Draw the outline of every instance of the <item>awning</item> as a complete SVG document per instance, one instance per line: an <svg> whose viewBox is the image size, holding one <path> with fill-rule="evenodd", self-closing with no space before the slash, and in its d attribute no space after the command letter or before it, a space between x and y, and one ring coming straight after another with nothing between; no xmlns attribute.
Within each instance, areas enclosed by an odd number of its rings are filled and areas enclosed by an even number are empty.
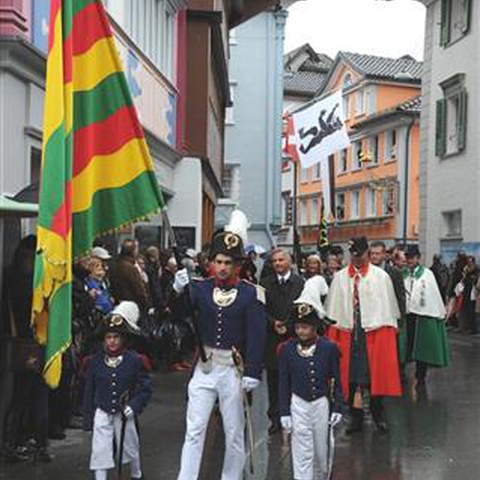
<svg viewBox="0 0 480 480"><path fill-rule="evenodd" d="M3 195L0 195L0 216L10 215L14 216L27 217L34 217L38 215L38 204L32 203L26 203L13 200Z"/></svg>

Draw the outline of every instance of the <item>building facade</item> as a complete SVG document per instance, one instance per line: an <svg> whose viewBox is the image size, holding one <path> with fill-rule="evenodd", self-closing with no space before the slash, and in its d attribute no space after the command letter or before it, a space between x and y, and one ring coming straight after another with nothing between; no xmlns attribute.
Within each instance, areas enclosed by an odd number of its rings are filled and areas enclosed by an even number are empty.
<svg viewBox="0 0 480 480"><path fill-rule="evenodd" d="M422 64L409 56L394 59L344 52L339 52L324 83L316 95L319 99L339 89L343 90L343 105L351 146L333 156L330 163L334 170L333 214L330 219L329 238L332 243L345 245L352 236L364 235L371 240L382 240L388 245L397 242L417 242L419 233L419 119L421 102L420 91ZM298 176L297 220L302 245L307 249L316 247L322 206L322 186L320 164L307 169L300 169Z"/></svg>
<svg viewBox="0 0 480 480"><path fill-rule="evenodd" d="M313 99L325 80L333 63L332 59L325 54L317 53L308 43L284 55L284 67L283 130L282 135L283 139L282 152L282 179L281 183L282 195L281 205L282 227L278 236L279 245L293 247L293 216L296 215L293 199L294 195L295 167L294 162L299 162L294 146L294 140L291 121L289 114L306 104Z"/></svg>
<svg viewBox="0 0 480 480"><path fill-rule="evenodd" d="M479 162L480 148L477 118L479 96L478 81L479 75L478 70L480 50L480 26L479 15L480 3L476 0L426 0L421 2L427 7L423 84L422 88L423 104L421 119L421 233L420 238L421 248L429 262L434 254L441 253L449 263L460 249L480 257L480 220L477 212L480 202L480 175Z"/></svg>
<svg viewBox="0 0 480 480"><path fill-rule="evenodd" d="M224 195L217 213L216 222L219 228L227 223L230 213L236 206L245 212L251 223L249 238L252 243L258 244L268 249L275 244L274 236L280 225L281 169L282 93L283 86L282 69L284 31L287 14L284 8L268 11L250 20L231 32L230 43L230 59L229 64L232 105L227 111L225 122L225 164L223 177Z"/></svg>

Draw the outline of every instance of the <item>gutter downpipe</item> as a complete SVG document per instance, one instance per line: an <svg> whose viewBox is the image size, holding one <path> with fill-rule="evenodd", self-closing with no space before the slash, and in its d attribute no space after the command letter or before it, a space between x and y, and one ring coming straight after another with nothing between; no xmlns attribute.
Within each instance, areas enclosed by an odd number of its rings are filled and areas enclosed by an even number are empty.
<svg viewBox="0 0 480 480"><path fill-rule="evenodd" d="M408 192L409 187L410 163L410 146L411 132L415 122L415 118L413 118L407 129L406 140L405 171L404 205L404 210L403 233L403 243L405 246L407 242L408 228L408 209L409 205Z"/></svg>

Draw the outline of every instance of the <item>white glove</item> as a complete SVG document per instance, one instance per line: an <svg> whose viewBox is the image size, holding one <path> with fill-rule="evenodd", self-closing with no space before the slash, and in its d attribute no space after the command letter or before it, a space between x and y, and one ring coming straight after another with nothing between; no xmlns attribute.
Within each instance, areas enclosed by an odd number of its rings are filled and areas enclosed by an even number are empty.
<svg viewBox="0 0 480 480"><path fill-rule="evenodd" d="M183 269L179 270L175 275L173 286L173 289L178 293L182 293L185 288L189 283L190 281L187 269Z"/></svg>
<svg viewBox="0 0 480 480"><path fill-rule="evenodd" d="M131 407L127 405L124 409L123 412L124 415L127 419L133 416L134 414L134 413Z"/></svg>
<svg viewBox="0 0 480 480"><path fill-rule="evenodd" d="M288 433L291 433L292 431L292 423L291 416L281 416L280 420L282 428Z"/></svg>
<svg viewBox="0 0 480 480"><path fill-rule="evenodd" d="M246 376L242 378L242 387L246 392L250 392L256 388L257 388L260 383L260 380L250 377Z"/></svg>
<svg viewBox="0 0 480 480"><path fill-rule="evenodd" d="M330 424L333 428L334 427L340 423L343 417L342 414L338 413L332 413L330 417Z"/></svg>

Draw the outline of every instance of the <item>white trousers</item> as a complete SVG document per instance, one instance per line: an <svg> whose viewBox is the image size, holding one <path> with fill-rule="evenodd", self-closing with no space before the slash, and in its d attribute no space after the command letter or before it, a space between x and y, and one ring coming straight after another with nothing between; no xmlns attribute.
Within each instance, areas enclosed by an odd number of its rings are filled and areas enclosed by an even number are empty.
<svg viewBox="0 0 480 480"><path fill-rule="evenodd" d="M121 414L111 415L98 408L95 413L93 431L90 465L90 470L107 470L115 467L115 463L113 449L113 440L115 436L117 447L117 453L119 453L120 447L120 442L122 418ZM122 464L132 463L136 468L140 466L139 439L135 424L134 417L127 418L125 433Z"/></svg>
<svg viewBox="0 0 480 480"><path fill-rule="evenodd" d="M291 406L292 428L292 450L294 477L295 480L321 480L326 479L328 468L328 450L327 445L329 414L329 406L327 398L323 397L312 402L308 402L295 395L292 395ZM314 473L314 467L315 459L320 472L316 476Z"/></svg>
<svg viewBox="0 0 480 480"><path fill-rule="evenodd" d="M206 432L211 413L218 397L224 428L226 448L221 480L242 480L245 458L244 434L245 422L241 381L234 366L221 365L214 363L212 371L207 374L201 371L199 364L195 369L194 374L188 386L188 401L185 439L182 451L180 472L177 480L196 480L199 476Z"/></svg>

